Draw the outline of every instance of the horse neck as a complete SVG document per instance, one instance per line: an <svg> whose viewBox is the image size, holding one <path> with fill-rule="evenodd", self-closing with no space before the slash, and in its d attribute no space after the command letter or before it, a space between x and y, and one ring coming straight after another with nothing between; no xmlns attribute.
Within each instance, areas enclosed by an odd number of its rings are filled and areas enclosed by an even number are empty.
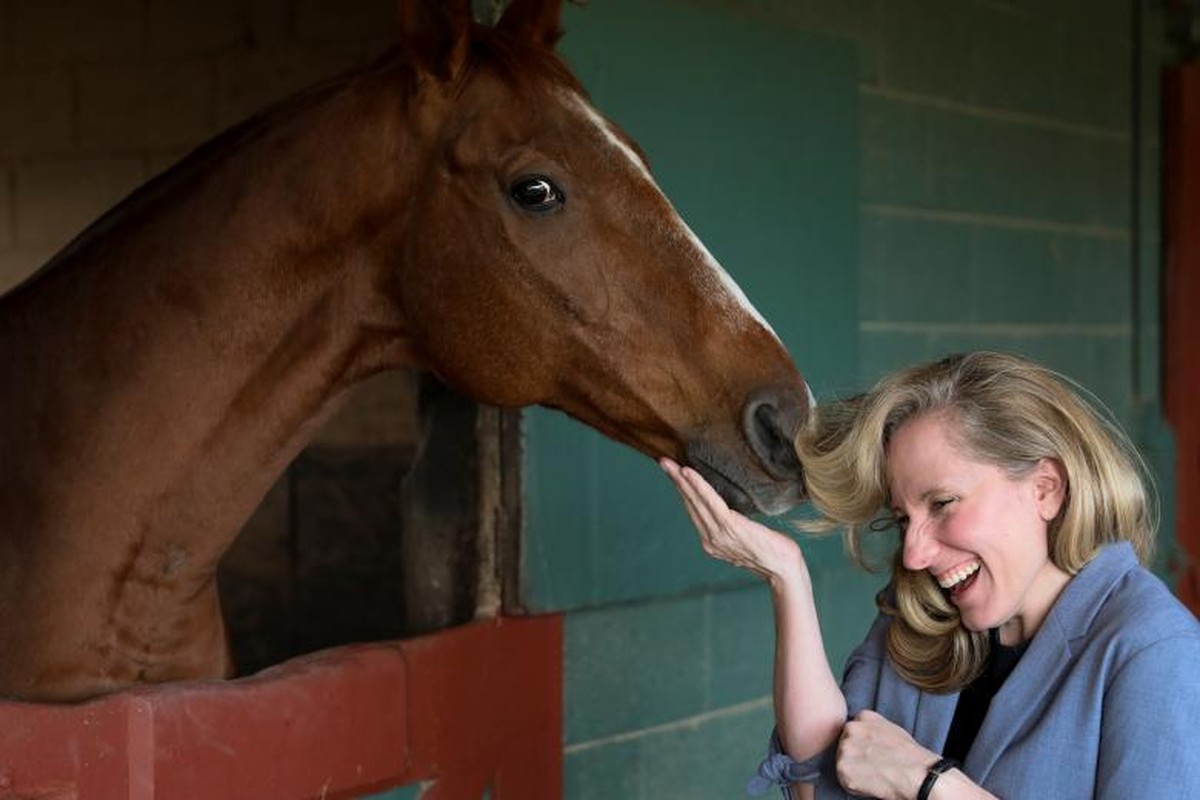
<svg viewBox="0 0 1200 800"><path fill-rule="evenodd" d="M399 79L379 70L324 90L201 151L105 216L36 277L7 297L0 311L0 368L6 385L24 387L0 401L0 447L30 455L23 464L9 458L0 478L4 502L28 537L51 530L61 542L92 537L161 539L215 562L280 472L332 410L345 389L369 373L407 361L396 303L379 288L409 178L419 147L405 138Z"/></svg>

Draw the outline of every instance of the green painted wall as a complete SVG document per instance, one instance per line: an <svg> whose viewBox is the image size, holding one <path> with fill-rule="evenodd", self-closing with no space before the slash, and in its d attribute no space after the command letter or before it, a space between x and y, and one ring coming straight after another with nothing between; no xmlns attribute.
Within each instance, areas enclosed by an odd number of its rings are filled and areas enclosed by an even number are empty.
<svg viewBox="0 0 1200 800"><path fill-rule="evenodd" d="M665 189L786 340L821 395L864 387L888 369L958 349L992 347L1031 354L1090 387L1124 421L1159 470L1165 509L1172 503L1171 442L1159 410L1158 68L1171 57L1154 11L1143 11L1140 53L1134 46L1133 3L1122 0L655 0L598 0L566 14L564 49L604 109L646 145ZM566 798L737 798L761 751L770 723L771 618L762 588L703 556L656 468L547 413L528 418L529 480L524 586L531 607L566 611ZM804 543L819 576L817 591L830 656L836 667L865 631L878 578L847 567L835 540ZM763 177L787 206L737 215L728 211L729 184L708 163L741 140L757 142L737 174L757 184ZM763 121L741 130L722 111L732 106ZM763 245L779 257L755 259L756 238L789 234ZM1167 513L1162 550L1169 554L1173 533Z"/></svg>

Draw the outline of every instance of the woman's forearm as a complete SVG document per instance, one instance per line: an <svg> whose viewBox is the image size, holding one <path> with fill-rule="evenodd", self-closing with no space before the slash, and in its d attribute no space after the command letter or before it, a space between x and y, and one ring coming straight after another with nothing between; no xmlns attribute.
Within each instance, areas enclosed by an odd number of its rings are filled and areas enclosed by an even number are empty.
<svg viewBox="0 0 1200 800"><path fill-rule="evenodd" d="M803 760L819 753L836 740L846 719L847 709L845 699L829 665L819 625L810 576L802 556L798 554L794 565L771 577L769 581L775 612L776 634L774 697L777 728L785 752L793 758Z"/></svg>

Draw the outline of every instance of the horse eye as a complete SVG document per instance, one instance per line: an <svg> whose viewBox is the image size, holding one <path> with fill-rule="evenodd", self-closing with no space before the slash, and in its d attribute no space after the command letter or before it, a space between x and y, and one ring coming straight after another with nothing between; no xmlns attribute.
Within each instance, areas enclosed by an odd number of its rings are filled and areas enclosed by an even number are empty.
<svg viewBox="0 0 1200 800"><path fill-rule="evenodd" d="M549 213L559 209L565 204L565 196L560 188L549 179L543 176L530 176L516 180L509 189L510 196L517 205L524 210L536 213Z"/></svg>

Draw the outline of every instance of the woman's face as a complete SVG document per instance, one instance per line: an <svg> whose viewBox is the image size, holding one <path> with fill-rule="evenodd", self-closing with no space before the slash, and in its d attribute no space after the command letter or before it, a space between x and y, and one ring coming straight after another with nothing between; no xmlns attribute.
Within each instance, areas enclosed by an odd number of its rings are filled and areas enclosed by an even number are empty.
<svg viewBox="0 0 1200 800"><path fill-rule="evenodd" d="M999 627L1002 643L1013 644L1031 638L1070 577L1049 560L1047 525L1057 514L1064 499L1065 480L1058 463L1045 459L1026 475L1015 479L1000 467L969 458L956 444L954 418L935 412L906 421L895 432L887 452L892 510L903 534L903 564L912 571L928 570L960 612L965 627L976 632Z"/></svg>

